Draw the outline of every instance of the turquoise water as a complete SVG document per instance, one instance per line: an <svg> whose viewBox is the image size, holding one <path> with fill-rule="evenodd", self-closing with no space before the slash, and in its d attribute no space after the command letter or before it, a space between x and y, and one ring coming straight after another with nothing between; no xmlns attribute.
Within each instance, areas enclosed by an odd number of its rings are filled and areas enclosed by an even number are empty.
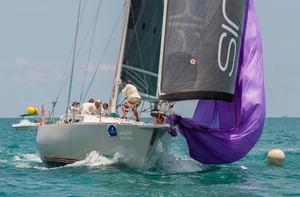
<svg viewBox="0 0 300 197"><path fill-rule="evenodd" d="M299 168L300 158L300 118L270 118L266 120L263 136L254 149L242 160L233 164L207 167L190 160L187 155L187 150L184 140L180 138L173 139L170 154L164 155L164 159L148 169L136 169L119 164L117 160L106 158L96 153L92 153L84 160L71 165L55 168L47 168L39 158L35 142L36 133L32 131L17 131L11 128L11 124L17 120L13 119L0 119L0 196L128 196L300 196L300 172ZM280 148L284 150L286 155L286 161L283 166L271 166L266 160L266 153L273 148Z"/></svg>

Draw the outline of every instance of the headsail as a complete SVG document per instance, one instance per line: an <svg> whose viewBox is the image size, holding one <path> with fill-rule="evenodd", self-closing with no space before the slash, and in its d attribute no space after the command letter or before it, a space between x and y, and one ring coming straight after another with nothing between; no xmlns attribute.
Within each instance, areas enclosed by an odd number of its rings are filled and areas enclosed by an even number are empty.
<svg viewBox="0 0 300 197"><path fill-rule="evenodd" d="M116 71L115 82L110 102L110 110L112 114L116 114L116 109L120 84L125 82L130 79L138 89L141 95L145 99L150 98L152 99L157 97L157 91L158 71L160 55L160 49L163 13L163 0L126 0L124 32L123 34L121 50Z"/></svg>
<svg viewBox="0 0 300 197"><path fill-rule="evenodd" d="M125 48L123 61L121 67L121 81L132 80L141 93L148 96L156 97L157 91L157 84L160 49L161 34L163 11L163 0L131 0L130 10L127 31L127 35L125 43Z"/></svg>
<svg viewBox="0 0 300 197"><path fill-rule="evenodd" d="M242 31L246 4L246 0L167 0L167 11L165 14L165 29L163 55L163 59L161 71L160 98L168 100L175 100L197 99L202 98L211 99L232 100L235 88L239 49L240 49L240 39Z"/></svg>
<svg viewBox="0 0 300 197"><path fill-rule="evenodd" d="M249 0L248 3L245 21L245 25L240 56L238 77L236 87L236 93L231 103L222 101L208 100L200 100L197 107L192 120L183 118L176 116L170 117L169 121L178 125L180 131L187 141L191 157L205 164L219 164L230 163L239 160L244 156L252 149L262 133L265 116L265 97L264 88L263 65L261 38L253 0Z"/></svg>

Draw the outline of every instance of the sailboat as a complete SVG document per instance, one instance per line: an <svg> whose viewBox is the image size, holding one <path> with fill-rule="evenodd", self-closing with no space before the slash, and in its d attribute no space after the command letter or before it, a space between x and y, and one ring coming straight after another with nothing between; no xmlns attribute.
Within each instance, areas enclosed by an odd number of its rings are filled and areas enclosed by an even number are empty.
<svg viewBox="0 0 300 197"><path fill-rule="evenodd" d="M90 152L95 151L104 156L113 157L117 154L125 160L139 167L144 166L158 146L164 147L162 138L165 136L168 124L158 124L154 121L146 122L120 118L118 117L117 112L120 90L120 85L128 80L132 80L135 85L138 89L144 101L157 102L157 86L162 24L163 6L163 2L159 0L151 1L132 1L126 0L125 7L125 17L119 59L115 74L115 84L113 85L109 108L112 115L107 117L102 115L85 115L68 113L62 116L57 123L44 125L39 126L37 133L37 145L41 158L45 163L52 164L65 164L72 163L85 158ZM138 30L145 21L153 28L146 35ZM150 47L153 53L147 53ZM152 13L156 17L151 17ZM155 28L155 33L152 32Z"/></svg>
<svg viewBox="0 0 300 197"><path fill-rule="evenodd" d="M36 130L41 121L40 122L40 117L37 116L39 116L38 109L34 107L30 106L31 107L27 107L26 112L25 114L22 114L18 117L20 117L20 122L18 123L12 124L12 127L17 130ZM44 108L42 107L41 113L43 117L44 112ZM27 118L35 118L34 122L31 121Z"/></svg>
<svg viewBox="0 0 300 197"><path fill-rule="evenodd" d="M117 153L142 166L146 163L155 151L163 142L162 138L169 132L173 134L176 129L186 138L191 157L205 164L214 164L229 163L239 160L251 150L261 135L265 113L262 54L260 36L254 9L253 0L132 0L125 0L125 19L118 65L116 70L110 103L111 117L65 113L56 124L40 125L37 132L37 145L41 158L44 162L71 163L85 158L88 153L95 151L105 156L112 157ZM143 96L143 100L173 102L184 100L199 99L193 119L183 118L177 114L170 114L163 124L138 122L117 117L120 84L131 79Z"/></svg>

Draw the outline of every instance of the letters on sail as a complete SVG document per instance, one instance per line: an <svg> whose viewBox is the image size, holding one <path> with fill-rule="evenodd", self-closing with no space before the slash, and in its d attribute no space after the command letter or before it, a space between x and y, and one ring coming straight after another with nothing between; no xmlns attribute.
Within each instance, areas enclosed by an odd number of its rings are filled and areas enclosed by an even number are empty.
<svg viewBox="0 0 300 197"><path fill-rule="evenodd" d="M195 0L170 0L166 1L166 8L164 26L165 29L163 37L164 41L162 51L162 55L161 70L160 74L161 78L159 89L159 98L167 100L173 100L202 99L218 99L227 101L231 101L234 95L236 82L239 56L241 41L241 35L243 27L246 5L246 0L225 0L221 1Z"/></svg>

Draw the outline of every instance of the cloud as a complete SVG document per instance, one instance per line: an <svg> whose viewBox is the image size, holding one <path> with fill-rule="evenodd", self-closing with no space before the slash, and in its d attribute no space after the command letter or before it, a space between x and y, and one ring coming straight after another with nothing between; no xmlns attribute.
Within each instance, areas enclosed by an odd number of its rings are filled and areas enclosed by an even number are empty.
<svg viewBox="0 0 300 197"><path fill-rule="evenodd" d="M101 64L98 69L98 72L109 72L114 71L116 66L109 64ZM89 64L88 66L88 70L87 71L89 74L93 74L95 71L97 67L97 65L95 64Z"/></svg>
<svg viewBox="0 0 300 197"><path fill-rule="evenodd" d="M14 81L21 81L22 79L20 77L14 76L10 76L9 78Z"/></svg>
<svg viewBox="0 0 300 197"><path fill-rule="evenodd" d="M16 57L15 60L15 64L19 66L24 66L28 64L27 60L24 59L20 57Z"/></svg>
<svg viewBox="0 0 300 197"><path fill-rule="evenodd" d="M44 79L43 74L37 71L32 69L29 69L25 71L25 76L33 81L42 81Z"/></svg>
<svg viewBox="0 0 300 197"><path fill-rule="evenodd" d="M53 69L51 75L51 79L58 81L65 80L66 80L66 72L65 74L63 70L55 69Z"/></svg>
<svg viewBox="0 0 300 197"><path fill-rule="evenodd" d="M116 67L116 65L106 64L102 64L100 67L101 70L106 71L115 71Z"/></svg>
<svg viewBox="0 0 300 197"><path fill-rule="evenodd" d="M49 74L54 73L53 75L57 78L60 78L60 76L58 73L56 70L51 71L51 68L49 71L49 67L47 64L41 63L32 63L32 61L29 61L21 57L16 57L14 60L15 65L18 66L19 66L19 74L18 74L14 76L9 76L10 80L19 82L22 81L46 81L45 73L47 73L49 79ZM59 75L59 76L57 76L55 75Z"/></svg>

